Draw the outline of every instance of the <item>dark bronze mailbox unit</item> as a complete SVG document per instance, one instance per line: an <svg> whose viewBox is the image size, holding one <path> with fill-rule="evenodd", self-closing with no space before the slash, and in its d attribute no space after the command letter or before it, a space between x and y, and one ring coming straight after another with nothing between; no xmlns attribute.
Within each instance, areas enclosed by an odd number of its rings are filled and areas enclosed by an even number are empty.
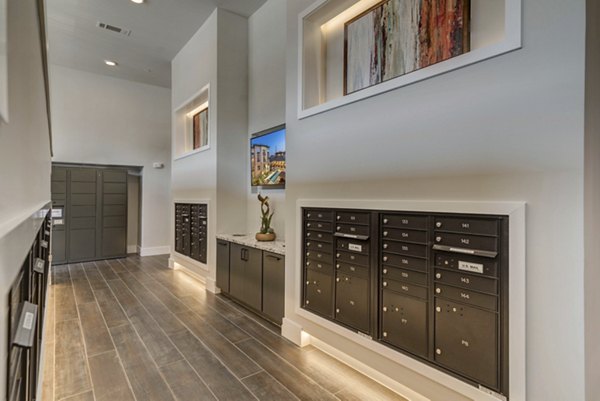
<svg viewBox="0 0 600 401"><path fill-rule="evenodd" d="M206 263L207 253L207 204L201 204L175 203L175 251L198 261L202 263Z"/></svg>
<svg viewBox="0 0 600 401"><path fill-rule="evenodd" d="M361 210L303 208L303 278L302 307L307 310L369 337L403 353L408 354L469 383L508 396L508 216L469 215Z"/></svg>

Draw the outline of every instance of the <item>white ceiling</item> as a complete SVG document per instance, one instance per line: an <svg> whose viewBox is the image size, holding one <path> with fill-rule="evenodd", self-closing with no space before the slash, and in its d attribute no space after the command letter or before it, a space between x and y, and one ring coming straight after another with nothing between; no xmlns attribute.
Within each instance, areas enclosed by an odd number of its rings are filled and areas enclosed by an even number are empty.
<svg viewBox="0 0 600 401"><path fill-rule="evenodd" d="M147 0L142 4L136 4L128 0L47 0L47 11L50 63L85 71L170 88L170 63L173 58L212 13L217 6L244 16L251 16L266 0ZM100 29L96 25L98 21L133 31L129 37L122 34ZM111 68L103 64L106 59L117 61L119 66Z"/></svg>

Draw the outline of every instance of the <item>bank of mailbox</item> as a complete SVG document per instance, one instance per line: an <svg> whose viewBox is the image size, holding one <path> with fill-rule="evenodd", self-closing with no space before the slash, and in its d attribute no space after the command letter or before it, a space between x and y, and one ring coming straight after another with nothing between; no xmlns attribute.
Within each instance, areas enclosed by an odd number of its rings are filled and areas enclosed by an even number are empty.
<svg viewBox="0 0 600 401"><path fill-rule="evenodd" d="M175 203L175 251L179 253L192 258L202 263L206 263L207 253L207 204Z"/></svg>
<svg viewBox="0 0 600 401"><path fill-rule="evenodd" d="M504 216L449 215L387 211L305 208L303 212L303 308L374 339L394 349L410 355L468 382L508 396L508 308L508 218Z"/></svg>

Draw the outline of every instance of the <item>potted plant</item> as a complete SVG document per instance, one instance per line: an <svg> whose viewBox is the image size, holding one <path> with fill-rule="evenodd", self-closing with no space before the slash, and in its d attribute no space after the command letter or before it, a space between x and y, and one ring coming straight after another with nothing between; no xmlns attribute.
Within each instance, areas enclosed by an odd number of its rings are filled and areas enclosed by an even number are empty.
<svg viewBox="0 0 600 401"><path fill-rule="evenodd" d="M261 203L261 225L260 232L256 233L255 238L259 241L274 241L276 237L274 230L270 227L272 218L274 213L270 211L269 199L268 196L263 197L259 192L258 199Z"/></svg>

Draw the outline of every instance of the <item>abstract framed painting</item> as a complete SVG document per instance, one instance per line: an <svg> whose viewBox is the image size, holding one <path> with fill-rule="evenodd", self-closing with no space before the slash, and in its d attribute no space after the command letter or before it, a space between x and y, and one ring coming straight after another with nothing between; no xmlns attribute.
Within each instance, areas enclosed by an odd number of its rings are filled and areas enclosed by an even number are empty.
<svg viewBox="0 0 600 401"><path fill-rule="evenodd" d="M470 0L385 0L345 23L344 30L344 96L349 94L463 54L470 50Z"/></svg>

